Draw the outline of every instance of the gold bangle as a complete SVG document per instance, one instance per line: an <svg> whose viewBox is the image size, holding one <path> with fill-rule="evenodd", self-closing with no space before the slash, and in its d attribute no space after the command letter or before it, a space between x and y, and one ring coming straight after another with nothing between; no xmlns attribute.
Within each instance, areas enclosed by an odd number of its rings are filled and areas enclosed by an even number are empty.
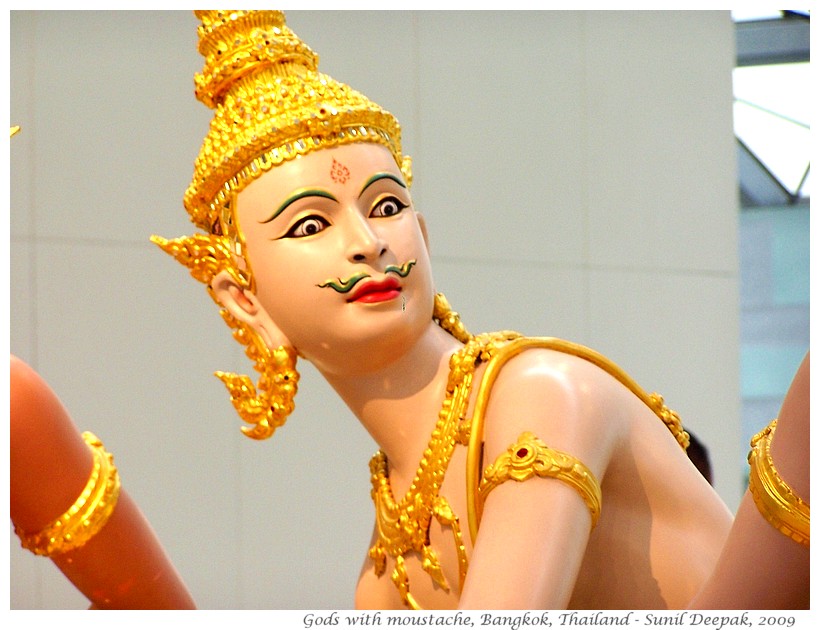
<svg viewBox="0 0 820 630"><path fill-rule="evenodd" d="M117 469L113 462L113 456L106 451L102 443L93 433L85 432L81 435L91 449L93 456L93 468L87 484L73 505L63 514L37 533L27 534L15 526L15 532L20 538L22 547L27 549L38 555L51 556L67 552L82 546L102 529L111 515L116 505L120 489L120 481Z"/></svg>
<svg viewBox="0 0 820 630"><path fill-rule="evenodd" d="M591 514L591 530L596 525L601 509L601 492L600 487L593 473L577 458L549 447L531 432L526 432L519 436L518 441L502 454L484 472L478 491L479 502L482 507L488 493L497 486L508 480L525 481L535 476L554 478L568 484L577 490L586 504Z"/></svg>
<svg viewBox="0 0 820 630"><path fill-rule="evenodd" d="M754 436L751 442L752 448L748 456L750 468L749 488L755 503L762 516L776 529L786 536L806 547L810 547L810 506L794 493L788 484L781 478L776 469L770 451L771 440L777 425L777 418L763 430Z"/></svg>

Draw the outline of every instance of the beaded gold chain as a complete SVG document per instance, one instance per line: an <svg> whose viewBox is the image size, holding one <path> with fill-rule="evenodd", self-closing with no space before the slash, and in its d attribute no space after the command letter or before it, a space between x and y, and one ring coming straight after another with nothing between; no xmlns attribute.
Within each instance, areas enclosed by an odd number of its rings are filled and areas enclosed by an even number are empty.
<svg viewBox="0 0 820 630"><path fill-rule="evenodd" d="M378 539L368 553L375 563L375 572L378 577L384 573L387 555L396 559L392 577L405 605L414 610L421 608L410 592L409 580L405 567L405 555L409 552L418 552L422 558L422 566L436 584L448 593L450 588L444 575L437 555L430 545L429 529L434 517L441 525L451 527L458 558L460 587L462 587L467 571L467 559L458 518L445 498L438 494L456 444L466 444L469 437L469 428L466 414L475 368L482 362L488 360L500 345L520 335L506 331L475 336L450 358L450 370L445 398L436 425L412 483L401 501L396 501L389 482L386 455L381 451L376 453L370 463L372 490L371 494L375 505Z"/></svg>

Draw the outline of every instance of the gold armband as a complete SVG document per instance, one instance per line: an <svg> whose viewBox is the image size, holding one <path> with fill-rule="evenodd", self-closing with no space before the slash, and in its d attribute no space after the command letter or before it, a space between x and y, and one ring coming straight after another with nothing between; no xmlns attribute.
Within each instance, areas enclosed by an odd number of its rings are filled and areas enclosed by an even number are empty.
<svg viewBox="0 0 820 630"><path fill-rule="evenodd" d="M478 489L478 500L482 506L489 492L497 486L508 480L524 481L535 476L554 478L568 484L577 490L586 504L591 514L591 529L596 525L601 509L601 493L600 486L593 473L575 457L549 447L531 432L524 432L507 451L499 456L494 463L485 470Z"/></svg>
<svg viewBox="0 0 820 630"><path fill-rule="evenodd" d="M776 529L786 536L809 548L810 538L810 506L794 493L788 484L781 478L776 469L770 451L771 440L777 425L777 418L763 430L754 436L751 442L752 448L748 456L750 468L749 488L755 503L762 516Z"/></svg>
<svg viewBox="0 0 820 630"><path fill-rule="evenodd" d="M84 489L72 506L63 514L40 531L29 535L15 526L15 532L19 536L22 546L38 555L51 556L67 552L82 546L102 529L111 515L116 505L120 489L120 481L117 469L113 462L113 456L105 450L101 441L93 433L85 432L81 435L91 449L93 456L93 468L89 479Z"/></svg>

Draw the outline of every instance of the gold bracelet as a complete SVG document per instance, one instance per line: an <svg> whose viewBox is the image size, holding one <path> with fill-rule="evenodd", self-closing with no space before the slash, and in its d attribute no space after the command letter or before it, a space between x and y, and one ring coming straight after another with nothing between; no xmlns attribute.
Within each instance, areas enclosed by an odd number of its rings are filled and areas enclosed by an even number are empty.
<svg viewBox="0 0 820 630"><path fill-rule="evenodd" d="M117 469L113 462L113 456L106 451L101 441L91 432L83 432L82 437L92 450L94 464L90 477L84 489L72 506L63 514L37 533L27 534L15 526L15 532L20 538L22 547L42 556L54 556L80 547L98 533L107 522L116 505L120 489L120 481Z"/></svg>
<svg viewBox="0 0 820 630"><path fill-rule="evenodd" d="M484 472L478 491L479 502L482 506L489 492L497 486L508 480L524 481L534 476L555 478L568 484L578 491L591 513L591 529L596 525L601 509L601 493L600 486L592 472L577 458L549 447L531 432L526 432L519 436L518 441L502 454Z"/></svg>
<svg viewBox="0 0 820 630"><path fill-rule="evenodd" d="M810 506L794 493L788 484L781 478L776 469L770 451L771 440L777 425L777 418L762 431L755 435L751 441L752 448L748 457L750 468L749 488L755 503L762 516L776 529L786 536L806 547L810 547Z"/></svg>

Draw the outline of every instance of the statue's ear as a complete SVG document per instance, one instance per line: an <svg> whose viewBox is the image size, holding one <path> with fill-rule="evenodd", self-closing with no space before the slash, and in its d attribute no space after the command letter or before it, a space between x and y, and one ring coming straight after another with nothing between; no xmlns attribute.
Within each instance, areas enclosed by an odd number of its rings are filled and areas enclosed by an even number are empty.
<svg viewBox="0 0 820 630"><path fill-rule="evenodd" d="M230 273L224 270L214 276L211 282L211 287L217 300L235 319L245 324L257 333L267 347L273 350L282 346L290 348L292 346L286 337L276 325L259 301L256 295L249 289L242 287Z"/></svg>

